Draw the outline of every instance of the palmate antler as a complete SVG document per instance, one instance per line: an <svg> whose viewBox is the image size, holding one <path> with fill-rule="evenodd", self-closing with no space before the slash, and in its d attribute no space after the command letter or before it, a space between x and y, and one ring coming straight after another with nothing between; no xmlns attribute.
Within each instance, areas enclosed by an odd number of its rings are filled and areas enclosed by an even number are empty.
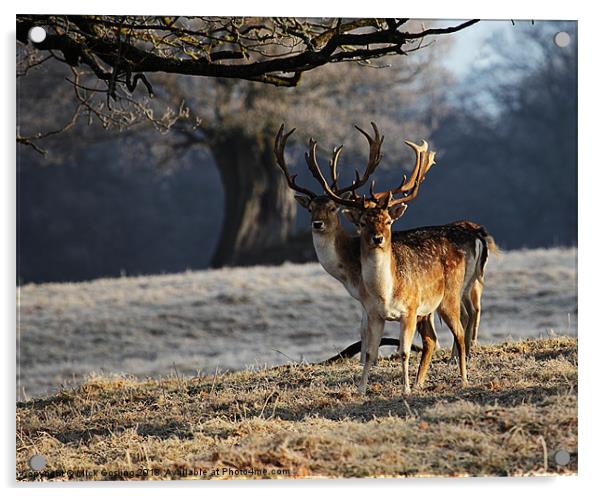
<svg viewBox="0 0 602 496"><path fill-rule="evenodd" d="M331 162L331 171L332 185L328 184L317 162L316 153L317 142L310 138L309 152L305 154L307 164L313 176L319 183L324 191L333 201L346 206L363 209L372 206L378 206L386 208L402 203L406 203L412 200L417 196L419 187L430 167L434 164L435 152L428 152L428 143L423 140L421 146L409 141L404 142L414 150L416 157L414 167L409 179L404 175L401 183L397 188L381 192L374 192L374 180L371 185L369 201L356 195L356 190L365 184L380 162L382 157L380 149L384 138L380 134L376 125L371 123L375 136L373 137L359 127L355 126L367 139L370 147L368 163L362 177L356 169L356 179L348 186L344 188L337 188L336 163L341 147L335 148ZM349 192L353 192L353 196L342 196ZM394 197L401 193L401 198Z"/></svg>
<svg viewBox="0 0 602 496"><path fill-rule="evenodd" d="M298 174L291 175L288 169L284 155L284 151L288 138L294 133L295 128L284 134L284 122L280 128L275 139L274 147L274 151L276 158L276 162L283 172L290 188L311 198L315 198L317 194L296 184L295 180ZM343 145L334 148L332 156L329 162L331 181L330 187L338 191L337 164ZM353 182L351 186L341 190L343 193L359 187L365 183L378 163L378 161L373 164L370 160L362 178L356 169L357 180ZM316 153L317 142L311 138L309 144L311 157L317 168ZM375 152L379 160L381 159L377 151L371 152L371 157ZM315 170L310 169L315 178ZM307 152L305 155L307 161L309 155ZM326 180L321 176L327 186ZM371 150L373 145L371 143Z"/></svg>
<svg viewBox="0 0 602 496"><path fill-rule="evenodd" d="M337 203L348 206L358 208L363 200L356 195L355 191L366 183L379 164L382 157L380 149L384 138L380 134L376 125L372 122L371 124L374 130L375 136L373 137L359 127L355 126L367 139L370 147L368 162L362 176L356 168L356 178L348 187L338 188L338 182L336 172L336 165L342 146L335 148L330 164L332 183L333 184L329 185L323 174L317 161L316 154L317 142L312 138L309 142L309 152L306 152L305 157L308 166L312 174L327 195ZM343 195L350 192L354 193L352 197L343 197Z"/></svg>
<svg viewBox="0 0 602 496"><path fill-rule="evenodd" d="M388 208L402 203L406 203L414 199L418 195L419 187L427 173L435 162L435 152L428 151L428 143L424 140L418 145L408 140L404 141L415 152L415 164L409 180L403 175L401 183L397 188L381 192L374 193L374 181L372 182L370 190L370 200L383 208ZM402 197L396 198L394 197L401 192Z"/></svg>

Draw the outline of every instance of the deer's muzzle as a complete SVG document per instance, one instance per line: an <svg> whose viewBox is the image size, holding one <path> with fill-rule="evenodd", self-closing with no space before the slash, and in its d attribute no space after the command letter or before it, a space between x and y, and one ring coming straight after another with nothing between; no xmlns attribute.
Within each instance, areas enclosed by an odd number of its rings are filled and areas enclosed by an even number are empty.
<svg viewBox="0 0 602 496"><path fill-rule="evenodd" d="M375 235L373 236L372 237L372 241L375 246L379 246L383 244L384 240L384 239L383 235Z"/></svg>

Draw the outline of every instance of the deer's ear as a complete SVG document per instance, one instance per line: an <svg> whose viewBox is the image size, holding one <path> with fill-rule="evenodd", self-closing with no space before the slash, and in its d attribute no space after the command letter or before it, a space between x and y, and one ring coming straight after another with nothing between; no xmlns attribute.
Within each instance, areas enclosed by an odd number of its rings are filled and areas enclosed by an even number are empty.
<svg viewBox="0 0 602 496"><path fill-rule="evenodd" d="M359 226L360 219L361 215L361 211L357 209L351 208L346 208L342 210L343 215L352 223L356 226Z"/></svg>
<svg viewBox="0 0 602 496"><path fill-rule="evenodd" d="M308 210L310 206L311 200L309 197L302 195L295 195L295 200L304 208Z"/></svg>
<svg viewBox="0 0 602 496"><path fill-rule="evenodd" d="M404 214L407 207L407 205L403 203L394 206L388 209L388 211L392 221L396 221L398 219Z"/></svg>

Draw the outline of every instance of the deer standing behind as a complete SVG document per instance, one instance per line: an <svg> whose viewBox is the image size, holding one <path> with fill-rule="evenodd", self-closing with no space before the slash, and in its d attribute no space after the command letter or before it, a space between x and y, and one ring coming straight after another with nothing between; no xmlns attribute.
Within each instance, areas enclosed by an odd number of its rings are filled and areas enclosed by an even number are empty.
<svg viewBox="0 0 602 496"><path fill-rule="evenodd" d="M489 246L494 246L493 241L483 228L476 230L470 227L472 223L465 222L392 234L391 224L403 215L409 202L417 196L421 182L434 162L434 152L428 152L427 142L419 146L410 142L406 142L415 152L416 162L409 181L405 176L397 189L374 194L372 183L369 199L357 196L353 187L345 196L336 187L336 178L334 174L332 185L325 179L317 162L315 141L310 140L310 151L306 156L308 166L328 197L340 205L347 207L343 212L360 230L360 250L361 282L359 296L367 316L365 362L359 389L365 391L370 369L377 356L385 320L400 320L400 344L403 367L405 392L410 393L409 374L409 355L411 343L419 320L425 318L432 323L431 315L437 310L452 332L458 353L462 384L467 385L465 332L462 323L462 304L468 313L469 338L476 320L470 294L480 297L481 290L474 289L476 283L482 284L483 271ZM431 324L418 327L423 339L423 351L416 384L422 387L436 343L436 336ZM380 138L376 126L372 124L375 131L374 139L362 131L371 145L371 156L375 153L371 144L378 142L377 154L380 158Z"/></svg>

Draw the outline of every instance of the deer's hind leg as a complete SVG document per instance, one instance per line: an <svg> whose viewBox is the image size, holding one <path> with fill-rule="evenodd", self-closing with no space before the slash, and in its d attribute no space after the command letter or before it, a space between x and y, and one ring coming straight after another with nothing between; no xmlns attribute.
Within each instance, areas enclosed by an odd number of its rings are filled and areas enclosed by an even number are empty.
<svg viewBox="0 0 602 496"><path fill-rule="evenodd" d="M421 388L424 384L433 353L436 347L437 338L434 326L434 314L430 314L429 316L423 319L418 323L417 328L422 338L423 348L420 365L419 366L416 383L417 388Z"/></svg>
<svg viewBox="0 0 602 496"><path fill-rule="evenodd" d="M477 343L478 332L480 324L481 312L481 300L484 288L483 282L476 280L470 292L470 299L474 309L474 319L471 331L471 335L470 344L473 345ZM469 351L467 349L467 354Z"/></svg>
<svg viewBox="0 0 602 496"><path fill-rule="evenodd" d="M473 323L475 318L475 310L469 295L464 295L461 300L460 313L460 318L462 326L464 330L464 339L466 352L467 358L470 350L470 345L469 343L471 339ZM457 363L458 359L458 349L454 342L450 359L452 363Z"/></svg>
<svg viewBox="0 0 602 496"><path fill-rule="evenodd" d="M462 383L465 387L468 383L466 365L466 354L464 330L461 320L461 310L459 298L459 291L451 292L446 294L439 308L439 313L446 324L450 329L454 337L454 344L458 351L459 364Z"/></svg>
<svg viewBox="0 0 602 496"><path fill-rule="evenodd" d="M470 347L472 340L474 332L474 328L476 320L476 310L473 303L471 297L472 287L469 294L464 295L462 302L462 307L466 308L467 316L466 322L462 321L462 326L465 333L464 338L465 348L465 352L468 359L470 352Z"/></svg>
<svg viewBox="0 0 602 496"><path fill-rule="evenodd" d="M478 331L480 322L481 312L481 299L484 287L482 283L478 280L475 280L468 293L463 298L463 307L466 307L467 311L467 323L464 322L464 315L462 319L462 323L465 330L465 345L467 358L469 358L472 346L477 342ZM451 357L457 357L457 350L454 346L454 352Z"/></svg>

